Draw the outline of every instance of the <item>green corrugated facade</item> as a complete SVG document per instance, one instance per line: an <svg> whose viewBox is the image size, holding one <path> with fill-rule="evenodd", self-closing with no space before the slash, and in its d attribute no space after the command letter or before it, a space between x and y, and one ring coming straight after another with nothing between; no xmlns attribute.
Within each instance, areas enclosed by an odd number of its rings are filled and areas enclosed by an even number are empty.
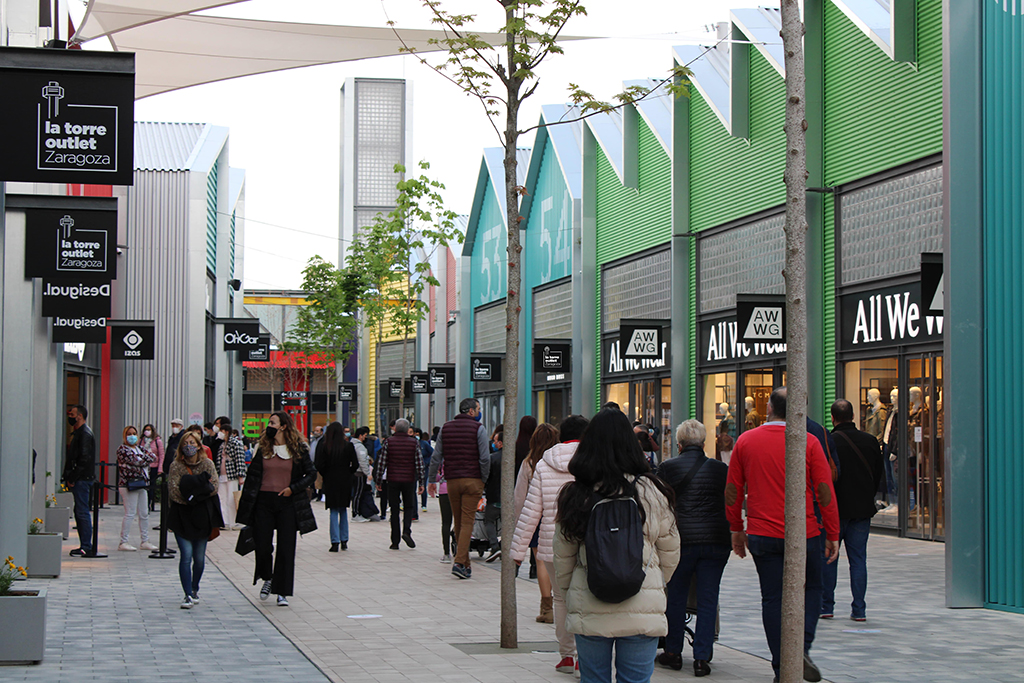
<svg viewBox="0 0 1024 683"><path fill-rule="evenodd" d="M207 196L207 224L206 247L206 262L209 272L216 274L217 228L218 186L218 165L214 163L208 175Z"/></svg>

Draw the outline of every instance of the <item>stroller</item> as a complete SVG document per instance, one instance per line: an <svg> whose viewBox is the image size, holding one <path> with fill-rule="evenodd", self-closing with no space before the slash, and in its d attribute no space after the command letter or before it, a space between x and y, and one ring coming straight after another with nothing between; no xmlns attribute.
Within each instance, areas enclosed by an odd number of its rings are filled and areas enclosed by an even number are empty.
<svg viewBox="0 0 1024 683"><path fill-rule="evenodd" d="M486 498L482 497L475 513L473 529L471 536L469 552L477 551L479 557L483 557L490 549L490 542L488 541L485 524ZM500 541L501 527L501 522L500 517L497 521L497 531Z"/></svg>

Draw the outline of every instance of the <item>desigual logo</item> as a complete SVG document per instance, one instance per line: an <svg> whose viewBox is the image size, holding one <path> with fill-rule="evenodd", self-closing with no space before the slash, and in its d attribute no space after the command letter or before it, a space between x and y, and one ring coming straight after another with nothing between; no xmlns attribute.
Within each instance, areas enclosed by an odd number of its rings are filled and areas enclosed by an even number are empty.
<svg viewBox="0 0 1024 683"><path fill-rule="evenodd" d="M230 344L239 344L246 345L257 344L259 341L258 337L254 337L244 332L231 331L226 333L224 337L224 342Z"/></svg>

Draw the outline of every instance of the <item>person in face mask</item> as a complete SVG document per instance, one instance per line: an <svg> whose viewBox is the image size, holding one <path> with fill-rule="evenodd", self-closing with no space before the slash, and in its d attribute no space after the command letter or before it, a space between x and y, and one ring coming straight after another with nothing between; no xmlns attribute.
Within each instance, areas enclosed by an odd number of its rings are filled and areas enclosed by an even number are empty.
<svg viewBox="0 0 1024 683"><path fill-rule="evenodd" d="M156 461L151 464L149 472L149 480L150 484L148 494L149 501L148 502L150 511L155 511L156 492L158 481L158 476L161 470L163 464L165 453L164 443L153 424L146 424L143 428L142 435L139 445L145 450L156 456Z"/></svg>
<svg viewBox="0 0 1024 683"><path fill-rule="evenodd" d="M170 436L167 440L165 453L171 457L165 457L162 464L162 473L167 476L172 461L182 438L184 432L183 428L184 424L181 418L173 418L170 423Z"/></svg>
<svg viewBox="0 0 1024 683"><path fill-rule="evenodd" d="M148 550L156 550L157 546L149 543L148 504L147 490L149 486L148 478L150 465L156 461L156 455L141 447L137 429L129 424L123 431L123 444L117 449L118 484L123 502L124 512L118 551L134 551L138 549L129 543L129 530L134 519L138 514L141 539L140 549Z"/></svg>

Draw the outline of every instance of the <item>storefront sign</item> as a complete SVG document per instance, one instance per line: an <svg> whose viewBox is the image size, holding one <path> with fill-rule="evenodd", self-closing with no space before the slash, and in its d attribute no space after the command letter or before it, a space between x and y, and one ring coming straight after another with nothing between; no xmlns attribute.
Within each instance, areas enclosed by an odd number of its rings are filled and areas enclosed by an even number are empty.
<svg viewBox="0 0 1024 683"><path fill-rule="evenodd" d="M107 340L107 322L106 317L85 317L59 316L52 318L52 342L57 343L76 342L104 344Z"/></svg>
<svg viewBox="0 0 1024 683"><path fill-rule="evenodd" d="M620 375L629 375L663 370L669 372L671 365L671 359L668 336L663 328L659 328L662 332L659 343L659 354L655 357L627 357L622 353L624 336L620 332L620 336L605 338L602 344L602 378Z"/></svg>
<svg viewBox="0 0 1024 683"><path fill-rule="evenodd" d="M941 253L922 253L921 275L922 301L923 308L928 312L934 315L944 315L944 287L943 258Z"/></svg>
<svg viewBox="0 0 1024 683"><path fill-rule="evenodd" d="M266 334L258 334L259 342L255 347L249 347L245 352L247 355L246 360L250 362L265 362L269 360L270 346L270 335Z"/></svg>
<svg viewBox="0 0 1024 683"><path fill-rule="evenodd" d="M472 356L471 365L471 380L475 382L484 382L501 381L501 371L503 358L500 356Z"/></svg>
<svg viewBox="0 0 1024 683"><path fill-rule="evenodd" d="M410 385L412 394L433 394L434 390L430 385L430 375L428 371L412 371L410 374Z"/></svg>
<svg viewBox="0 0 1024 683"><path fill-rule="evenodd" d="M388 379L388 386L389 396L392 398L400 398L402 395L402 389L403 383L401 379Z"/></svg>
<svg viewBox="0 0 1024 683"><path fill-rule="evenodd" d="M0 47L0 85L5 95L4 154L0 156L0 180L117 185L133 184L134 54L128 53L61 50Z"/></svg>
<svg viewBox="0 0 1024 683"><path fill-rule="evenodd" d="M338 386L337 401L347 401L352 402L357 400L357 384L353 383L347 383L343 384L339 384Z"/></svg>
<svg viewBox="0 0 1024 683"><path fill-rule="evenodd" d="M258 320L250 319L228 319L217 321L223 323L223 351L247 351L260 345L260 324Z"/></svg>
<svg viewBox="0 0 1024 683"><path fill-rule="evenodd" d="M741 332L740 341L749 344L763 342L786 342L786 311L784 295L765 295L737 294L736 306L738 323L736 328Z"/></svg>
<svg viewBox="0 0 1024 683"><path fill-rule="evenodd" d="M58 278L93 278L97 282L109 282L116 278L117 210L45 209L26 209L25 277Z"/></svg>
<svg viewBox="0 0 1024 683"><path fill-rule="evenodd" d="M745 343L740 340L737 318L731 317L722 320L708 321L699 324L698 366L732 365L741 362L786 358L786 344L761 342Z"/></svg>
<svg viewBox="0 0 1024 683"><path fill-rule="evenodd" d="M921 303L921 284L916 282L907 285L887 288L843 296L840 300L841 317L840 324L840 349L849 351L943 340L943 316L929 313Z"/></svg>
<svg viewBox="0 0 1024 683"><path fill-rule="evenodd" d="M432 390L446 390L455 388L455 368L454 364L428 364L429 385Z"/></svg>
<svg viewBox="0 0 1024 683"><path fill-rule="evenodd" d="M44 278L42 284L42 317L72 316L108 317L111 313L111 286L110 282L94 283L82 278L72 279L54 279Z"/></svg>
<svg viewBox="0 0 1024 683"><path fill-rule="evenodd" d="M536 342L534 346L534 372L553 374L571 372L571 344L562 342Z"/></svg>
<svg viewBox="0 0 1024 683"><path fill-rule="evenodd" d="M669 321L624 319L620 321L619 333L621 357L630 359L653 358L658 358L662 357L663 337L663 329Z"/></svg>
<svg viewBox="0 0 1024 683"><path fill-rule="evenodd" d="M112 321L108 324L111 330L110 343L110 356L112 360L152 360L155 356L155 332L154 321Z"/></svg>

